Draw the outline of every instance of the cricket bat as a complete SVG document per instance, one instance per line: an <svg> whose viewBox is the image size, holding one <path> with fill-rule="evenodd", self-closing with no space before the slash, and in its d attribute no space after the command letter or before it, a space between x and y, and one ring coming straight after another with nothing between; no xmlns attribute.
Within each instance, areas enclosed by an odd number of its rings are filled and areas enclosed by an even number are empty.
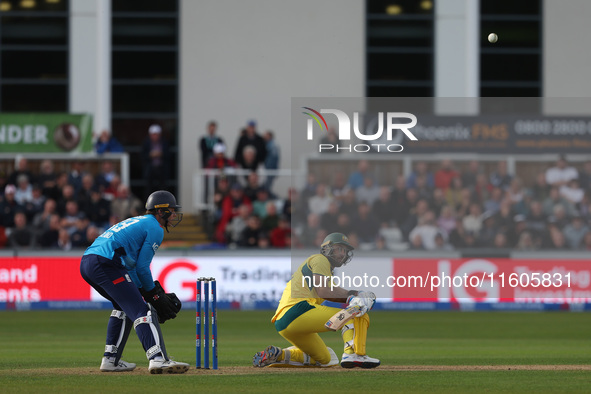
<svg viewBox="0 0 591 394"><path fill-rule="evenodd" d="M346 308L339 311L328 320L325 324L326 327L331 330L336 331L340 329L349 321L358 315L361 311L359 306L350 306Z"/></svg>

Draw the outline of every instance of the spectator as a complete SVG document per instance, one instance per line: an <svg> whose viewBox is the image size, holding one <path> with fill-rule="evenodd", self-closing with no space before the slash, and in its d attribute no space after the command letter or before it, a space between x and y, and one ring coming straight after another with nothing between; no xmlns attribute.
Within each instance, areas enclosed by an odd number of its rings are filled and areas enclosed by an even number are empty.
<svg viewBox="0 0 591 394"><path fill-rule="evenodd" d="M370 205L363 201L359 203L357 214L354 218L355 227L355 231L358 237L360 244L371 244L373 249L375 241L379 230L379 223L371 211Z"/></svg>
<svg viewBox="0 0 591 394"><path fill-rule="evenodd" d="M222 209L222 203L224 200L224 198L230 194L231 185L228 178L224 175L216 178L215 188L213 197L213 201L215 208L214 221L217 225L217 223L221 217Z"/></svg>
<svg viewBox="0 0 591 394"><path fill-rule="evenodd" d="M62 196L57 202L57 211L59 215L63 217L66 213L66 206L68 201L73 201L77 202L76 196L74 194L74 188L71 184L66 184L62 189Z"/></svg>
<svg viewBox="0 0 591 394"><path fill-rule="evenodd" d="M265 132L263 137L266 143L266 156L264 162L265 169L270 170L278 170L280 162L280 148L275 140L273 131L269 130ZM272 186L276 175L271 175L267 174L265 182L265 185L268 190L272 190Z"/></svg>
<svg viewBox="0 0 591 394"><path fill-rule="evenodd" d="M257 247L260 238L262 233L260 219L255 215L251 215L247 220L247 224L246 228L242 231L238 245L242 247Z"/></svg>
<svg viewBox="0 0 591 394"><path fill-rule="evenodd" d="M437 246L435 239L437 234L441 234L435 223L435 214L431 211L427 211L418 219L418 223L409 234L409 240L413 246L426 250L434 250Z"/></svg>
<svg viewBox="0 0 591 394"><path fill-rule="evenodd" d="M225 151L225 147L223 139L216 134L217 130L217 123L213 120L208 123L207 128L207 134L199 139L199 148L201 155L201 164L202 168L209 168L209 160L213 157L215 153L214 148L217 143L224 147L224 153Z"/></svg>
<svg viewBox="0 0 591 394"><path fill-rule="evenodd" d="M299 238L302 246L306 248L311 248L315 246L317 235L320 230L325 231L321 228L320 215L313 213L309 213L307 217L306 223L300 231Z"/></svg>
<svg viewBox="0 0 591 394"><path fill-rule="evenodd" d="M446 190L451 186L452 180L460 175L453 167L452 161L448 159L444 159L441 163L439 169L435 172L434 177L434 181L435 187L441 189Z"/></svg>
<svg viewBox="0 0 591 394"><path fill-rule="evenodd" d="M475 234L479 233L482 227L482 213L480 205L476 203L471 203L469 210L469 214L463 218L463 224L465 229Z"/></svg>
<svg viewBox="0 0 591 394"><path fill-rule="evenodd" d="M370 176L366 176L363 180L363 184L356 189L356 197L357 201L367 203L371 207L375 201L379 198L380 190L379 186L375 184L374 179Z"/></svg>
<svg viewBox="0 0 591 394"><path fill-rule="evenodd" d="M438 217L436 222L438 229L445 235L446 239L456 226L456 217L455 212L453 206L449 205L446 205L442 207L439 217Z"/></svg>
<svg viewBox="0 0 591 394"><path fill-rule="evenodd" d="M537 249L537 247L534 241L534 237L532 235L529 231L524 231L520 236L515 247L515 249L522 251L532 251Z"/></svg>
<svg viewBox="0 0 591 394"><path fill-rule="evenodd" d="M419 198L424 198L430 201L433 197L433 188L428 186L427 178L425 175L421 175L416 178L415 182L416 186L415 188L419 196ZM442 189L437 189L440 190Z"/></svg>
<svg viewBox="0 0 591 394"><path fill-rule="evenodd" d="M442 189L434 189L433 192L432 197L430 201L431 210L433 210L436 216L439 216L443 207L448 204L443 191Z"/></svg>
<svg viewBox="0 0 591 394"><path fill-rule="evenodd" d="M303 204L307 207L309 198L316 194L316 191L318 183L315 173L309 172L306 177L306 182L303 187L300 194L301 200Z"/></svg>
<svg viewBox="0 0 591 394"><path fill-rule="evenodd" d="M124 184L120 184L117 191L117 196L110 203L110 209L111 213L110 224L113 225L128 218L141 215L143 209L143 205L139 198L132 194L128 186Z"/></svg>
<svg viewBox="0 0 591 394"><path fill-rule="evenodd" d="M57 194L55 189L57 184L57 175L54 170L54 166L52 160L46 159L41 162L40 167L40 173L38 177L37 182L40 186L42 190L42 194L48 197L53 199L58 198Z"/></svg>
<svg viewBox="0 0 591 394"><path fill-rule="evenodd" d="M308 204L308 211L315 214L320 215L324 214L327 210L333 198L328 194L327 189L325 184L321 183L316 186L316 194L309 199Z"/></svg>
<svg viewBox="0 0 591 394"><path fill-rule="evenodd" d="M238 207L238 211L237 215L233 217L226 227L226 240L231 246L235 246L239 243L241 235L243 231L247 226L248 219L252 216L252 205L243 204Z"/></svg>
<svg viewBox="0 0 591 394"><path fill-rule="evenodd" d="M252 201L253 213L254 214L261 219L265 218L267 214L267 204L273 201L269 197L268 191L264 187L260 187L257 191L256 200Z"/></svg>
<svg viewBox="0 0 591 394"><path fill-rule="evenodd" d="M438 232L435 237L435 246L433 250L438 251L451 251L454 249L452 245L445 239L444 235L440 232Z"/></svg>
<svg viewBox="0 0 591 394"><path fill-rule="evenodd" d="M579 249L583 243L584 236L590 229L584 222L580 215L574 215L571 220L564 228L563 233L567 244L570 249Z"/></svg>
<svg viewBox="0 0 591 394"><path fill-rule="evenodd" d="M419 224L419 218L423 216L429 209L428 201L424 199L419 199L414 206L410 208L409 213L404 223L400 227L406 240L410 240L408 237L410 232ZM409 189L410 191L415 189Z"/></svg>
<svg viewBox="0 0 591 394"><path fill-rule="evenodd" d="M252 120L247 123L246 127L242 132L237 143L235 153L234 160L241 168L250 168L254 166L255 170L259 164L263 164L267 156L265 140L256 132L256 122ZM246 146L252 146L255 150L255 155L254 164L251 162L246 162L244 155Z"/></svg>
<svg viewBox="0 0 591 394"><path fill-rule="evenodd" d="M514 212L521 214L527 214L527 205L525 199L526 195L526 191L520 178L514 177L511 181L509 186L506 191L507 198L511 201Z"/></svg>
<svg viewBox="0 0 591 394"><path fill-rule="evenodd" d="M165 188L169 177L170 151L169 144L162 136L162 129L160 125L156 124L152 124L149 128L149 135L144 142L142 148L142 158L144 174L145 188L146 197L158 188Z"/></svg>
<svg viewBox="0 0 591 394"><path fill-rule="evenodd" d="M502 233L507 236L507 244L511 246L511 247L515 247L517 242L520 238L521 234L527 231L528 225L526 220L526 216L522 214L518 214L514 216L514 222L509 231Z"/></svg>
<svg viewBox="0 0 591 394"><path fill-rule="evenodd" d="M17 185L18 183L17 179L21 175L26 175L30 183L35 183L36 179L33 173L29 169L29 163L27 158L21 155L17 155L15 159L15 168L13 172L9 174L8 181L7 179L7 184Z"/></svg>
<svg viewBox="0 0 591 394"><path fill-rule="evenodd" d="M113 176L109 184L106 189L103 190L102 194L103 198L110 202L114 200L117 196L119 188L121 184L121 177L118 175L114 175L116 176Z"/></svg>
<svg viewBox="0 0 591 394"><path fill-rule="evenodd" d="M277 206L275 202L270 201L265 204L266 210L265 216L261 219L261 228L263 233L267 234L274 228L278 226L279 219L279 215L277 211Z"/></svg>
<svg viewBox="0 0 591 394"><path fill-rule="evenodd" d="M23 205L28 221L31 223L35 215L43 210L43 206L47 198L42 194L42 191L39 185L35 184L32 188L32 199L24 204Z"/></svg>
<svg viewBox="0 0 591 394"><path fill-rule="evenodd" d="M55 200L51 199L47 199L44 204L42 211L37 213L34 217L32 223L33 228L36 234L41 234L48 229L49 229L52 216L56 215L56 208L57 206ZM49 245L43 245L47 247L51 245ZM57 232L56 234L56 240L57 238Z"/></svg>
<svg viewBox="0 0 591 394"><path fill-rule="evenodd" d="M36 244L35 233L29 225L28 226L26 215L23 211L17 211L14 216L14 227L10 229L10 233L8 237L8 243L10 247L21 249L29 249L34 248Z"/></svg>
<svg viewBox="0 0 591 394"><path fill-rule="evenodd" d="M24 206L26 203L31 202L33 198L32 191L32 186L29 181L29 177L24 173L17 176L17 182L16 186L15 199L19 204Z"/></svg>
<svg viewBox="0 0 591 394"><path fill-rule="evenodd" d="M390 227L394 225L395 221L395 215L394 205L391 196L390 188L386 186L382 186L379 190L379 195L377 200L373 204L371 209L380 223L380 227ZM329 233L343 231L336 229L333 231L329 231ZM346 235L348 232L345 232Z"/></svg>
<svg viewBox="0 0 591 394"><path fill-rule="evenodd" d="M124 149L120 142L106 129L102 130L95 144L95 150L97 154L101 155L105 153L120 153L124 152Z"/></svg>
<svg viewBox="0 0 591 394"><path fill-rule="evenodd" d="M245 170L249 170L253 172L257 170L259 163L257 160L257 152L255 147L251 145L246 145L243 150L241 162L239 164L241 169ZM247 177L245 175L245 180Z"/></svg>
<svg viewBox="0 0 591 394"><path fill-rule="evenodd" d="M550 216L554 214L554 207L557 205L561 205L565 210L568 216L572 216L576 211L574 205L560 195L559 188L555 186L550 189L549 196L543 202L543 210L545 215Z"/></svg>
<svg viewBox="0 0 591 394"><path fill-rule="evenodd" d="M81 226L80 222L87 220L85 214L79 210L79 204L75 201L68 201L66 204L66 210L65 214L61 220L60 226L67 230L69 234L73 234Z"/></svg>
<svg viewBox="0 0 591 394"><path fill-rule="evenodd" d="M15 226L14 219L15 213L24 209L15 199L16 188L13 184L9 184L5 187L4 200L0 204L0 225L6 228L10 228Z"/></svg>
<svg viewBox="0 0 591 394"><path fill-rule="evenodd" d="M495 215L495 222L499 229L499 231L505 232L509 231L513 225L515 213L513 212L512 207L511 201L507 199L503 199L501 203L499 210Z"/></svg>
<svg viewBox="0 0 591 394"><path fill-rule="evenodd" d="M571 204L575 207L579 207L583 200L585 192L579 185L579 179L574 178L559 187L559 192L560 196L567 200Z"/></svg>
<svg viewBox="0 0 591 394"><path fill-rule="evenodd" d="M447 204L451 205L455 207L459 206L462 202L462 194L463 186L461 177L457 176L453 178L452 177L449 187L445 188L441 188L445 193Z"/></svg>
<svg viewBox="0 0 591 394"><path fill-rule="evenodd" d="M272 247L279 248L285 248L290 247L291 241L291 232L290 223L287 217L281 214L277 226L269 232L269 240Z"/></svg>
<svg viewBox="0 0 591 394"><path fill-rule="evenodd" d="M431 189L435 188L434 177L432 173L428 171L428 164L424 161L417 161L415 165L414 171L410 174L406 180L406 187L411 188L417 188L416 179L419 177L425 177L427 187Z"/></svg>
<svg viewBox="0 0 591 394"><path fill-rule="evenodd" d="M64 251L71 251L73 246L71 241L69 232L65 228L61 228L58 233L58 237L57 241L53 246L54 249L58 249Z"/></svg>
<svg viewBox="0 0 591 394"><path fill-rule="evenodd" d="M498 187L494 187L491 192L489 197L484 201L484 210L489 212L496 213L499 211L502 201L504 197L504 193L502 189Z"/></svg>
<svg viewBox="0 0 591 394"><path fill-rule="evenodd" d="M568 165L565 155L560 155L557 161L555 166L551 167L546 171L545 175L546 179L546 183L551 186L555 186L559 187L567 183L573 179L578 178L578 171L573 167Z"/></svg>
<svg viewBox="0 0 591 394"><path fill-rule="evenodd" d="M345 174L343 171L337 171L335 174L333 183L330 187L330 193L333 197L333 198L339 202L343 200L345 195L349 188Z"/></svg>
<svg viewBox="0 0 591 394"><path fill-rule="evenodd" d="M542 241L542 249L563 250L567 249L566 240L561 230L551 222L550 222L546 233Z"/></svg>
<svg viewBox="0 0 591 394"><path fill-rule="evenodd" d="M449 236L449 241L452 246L456 249L461 249L469 246L471 242L467 241L469 236L463 226L462 218L457 218L455 228L451 232ZM474 243L475 240L471 241Z"/></svg>
<svg viewBox="0 0 591 394"><path fill-rule="evenodd" d="M482 215L482 227L478 235L478 241L479 245L489 247L493 247L496 235L499 233L499 229L496 223L494 214L486 210Z"/></svg>
<svg viewBox="0 0 591 394"><path fill-rule="evenodd" d="M476 160L471 160L468 164L466 170L462 172L461 176L464 187L467 187L474 191L476 190L478 176L482 174L480 167L480 163Z"/></svg>
<svg viewBox="0 0 591 394"><path fill-rule="evenodd" d="M210 169L214 169L225 170L231 168L236 168L237 164L233 160L226 157L226 147L222 142L217 144L212 147L212 152L204 168Z"/></svg>
<svg viewBox="0 0 591 394"><path fill-rule="evenodd" d="M370 171L370 163L366 160L360 160L358 163L357 170L351 173L347 183L350 188L355 189L362 186L366 177L371 177L372 175Z"/></svg>
<svg viewBox="0 0 591 394"><path fill-rule="evenodd" d="M111 215L111 202L102 197L100 190L96 187L91 190L91 198L82 209L92 225L99 228L103 231L107 229L109 226Z"/></svg>
<svg viewBox="0 0 591 394"><path fill-rule="evenodd" d="M332 200L329 205L328 210L321 215L321 226L329 233L338 232L342 231L338 227L339 205L337 201Z"/></svg>
<svg viewBox="0 0 591 394"><path fill-rule="evenodd" d="M540 240L546 228L547 216L544 214L541 202L534 200L530 202L529 211L526 216L527 228L535 242Z"/></svg>
<svg viewBox="0 0 591 394"><path fill-rule="evenodd" d="M102 192L109 188L114 179L118 178L118 174L114 168L113 162L108 160L104 160L101 164L101 169L100 173L96 175L94 179L94 183L100 190ZM84 183L84 177L83 180Z"/></svg>
<svg viewBox="0 0 591 394"><path fill-rule="evenodd" d="M38 237L39 241L39 245L44 248L50 248L55 246L58 242L59 236L59 232L61 228L60 223L60 219L59 215L55 214L50 214L47 226L40 232Z"/></svg>
<svg viewBox="0 0 591 394"><path fill-rule="evenodd" d="M496 249L506 249L510 247L508 243L507 236L503 233L500 232L495 235L494 239L493 246Z"/></svg>
<svg viewBox="0 0 591 394"><path fill-rule="evenodd" d="M238 214L238 207L244 204L252 206L251 201L244 195L242 186L236 182L231 188L229 193L222 201L221 212L221 216L216 229L216 240L221 243L225 243L225 230L227 225L233 217Z"/></svg>
<svg viewBox="0 0 591 394"><path fill-rule="evenodd" d="M529 193L534 200L543 201L549 196L550 186L546 182L545 172L541 172L536 175L535 179L534 184L531 188Z"/></svg>
<svg viewBox="0 0 591 394"><path fill-rule="evenodd" d="M487 176L483 173L479 173L476 177L476 182L473 188L473 194L479 203L483 203L488 200L491 196L493 188L490 184Z"/></svg>
<svg viewBox="0 0 591 394"><path fill-rule="evenodd" d="M217 176L209 175L205 178L204 197L205 201L209 200L210 187L210 182L214 182L215 186L218 184L220 177L224 177L228 183L229 186L236 182L236 177L233 173L235 168L237 168L237 164L232 160L226 157L226 146L222 143L216 143L212 149L212 154L205 166L205 168L212 170L219 170L221 174Z"/></svg>
<svg viewBox="0 0 591 394"><path fill-rule="evenodd" d="M254 202L256 200L259 189L263 187L260 182L259 174L255 172L250 172L247 177L246 185L244 188L244 193L250 200Z"/></svg>
<svg viewBox="0 0 591 394"><path fill-rule="evenodd" d="M95 179L92 174L88 173L83 176L82 181L82 186L76 198L77 201L80 208L82 209L89 204L91 199L92 189L96 187L98 188L98 185L95 185Z"/></svg>
<svg viewBox="0 0 591 394"><path fill-rule="evenodd" d="M509 187L512 177L508 172L507 166L507 162L503 160L498 162L497 165L496 171L490 175L490 183L493 187L497 187L505 190Z"/></svg>
<svg viewBox="0 0 591 394"><path fill-rule="evenodd" d="M72 163L71 169L68 175L67 183L74 187L75 194L78 194L82 186L82 177L88 172L84 168L84 162L80 160L77 160Z"/></svg>

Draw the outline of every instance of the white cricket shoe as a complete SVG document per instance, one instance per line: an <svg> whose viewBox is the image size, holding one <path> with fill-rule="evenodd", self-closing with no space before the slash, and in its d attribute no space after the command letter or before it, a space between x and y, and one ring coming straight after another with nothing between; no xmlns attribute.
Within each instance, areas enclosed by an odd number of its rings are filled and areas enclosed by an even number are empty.
<svg viewBox="0 0 591 394"><path fill-rule="evenodd" d="M131 371L136 368L136 364L127 362L122 360L121 359L117 365L114 364L114 358L107 357L103 357L100 368L101 372L118 372Z"/></svg>
<svg viewBox="0 0 591 394"><path fill-rule="evenodd" d="M374 368L380 365L380 359L372 358L366 355L351 354L343 353L341 361L341 367L346 368L353 368L357 367L367 369Z"/></svg>
<svg viewBox="0 0 591 394"><path fill-rule="evenodd" d="M189 364L170 360L156 360L152 359L149 363L149 372L152 374L161 374L165 373L172 374L181 374L187 372L189 368Z"/></svg>

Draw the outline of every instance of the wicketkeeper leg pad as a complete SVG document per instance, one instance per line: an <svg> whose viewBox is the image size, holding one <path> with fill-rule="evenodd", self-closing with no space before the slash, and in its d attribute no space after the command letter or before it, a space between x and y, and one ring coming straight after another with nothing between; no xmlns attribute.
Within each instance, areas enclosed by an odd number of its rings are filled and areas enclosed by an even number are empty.
<svg viewBox="0 0 591 394"><path fill-rule="evenodd" d="M146 316L139 317L134 322L134 328L146 352L146 355L149 360L157 356L162 356L166 361L168 358L164 344L164 340L162 334L158 321L158 317L155 311L151 307Z"/></svg>
<svg viewBox="0 0 591 394"><path fill-rule="evenodd" d="M121 357L130 332L132 327L132 322L123 311L117 310L113 310L109 320L107 332L107 337L104 356L109 357L115 357L115 365L117 365Z"/></svg>

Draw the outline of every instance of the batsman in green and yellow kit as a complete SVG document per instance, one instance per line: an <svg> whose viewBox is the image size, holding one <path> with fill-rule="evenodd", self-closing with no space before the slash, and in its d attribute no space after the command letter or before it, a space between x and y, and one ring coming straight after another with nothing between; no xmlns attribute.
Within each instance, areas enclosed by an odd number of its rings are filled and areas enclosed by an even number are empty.
<svg viewBox="0 0 591 394"><path fill-rule="evenodd" d="M253 359L253 365L257 367L331 367L339 364L339 359L333 350L325 345L318 333L330 331L324 324L341 309L322 305L324 301L346 302L350 305L357 305L361 312L341 329L344 346L344 351L340 364L343 368L374 368L380 365L380 360L366 356L366 342L369 319L367 313L375 304L375 295L370 292L343 289L332 285L332 279L335 268L343 266L351 261L354 249L345 235L340 233L332 233L325 238L321 246L321 253L310 256L296 271L287 285L272 320L279 334L293 345L285 349L275 346L269 346L263 351L256 353Z"/></svg>

